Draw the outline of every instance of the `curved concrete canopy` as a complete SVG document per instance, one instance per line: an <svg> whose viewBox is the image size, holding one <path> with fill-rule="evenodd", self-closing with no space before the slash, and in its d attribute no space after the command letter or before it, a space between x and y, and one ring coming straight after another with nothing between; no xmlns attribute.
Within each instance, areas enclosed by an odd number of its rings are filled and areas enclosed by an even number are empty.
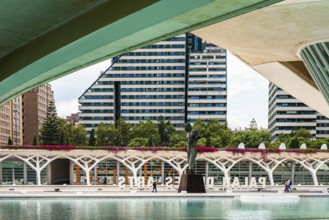
<svg viewBox="0 0 329 220"><path fill-rule="evenodd" d="M329 0L285 0L285 1L245 14L230 19L195 31L193 33L217 45L227 49L252 67L266 78L307 105L313 108L325 116L329 117L329 106L325 99L319 91L308 71L305 67L299 55L300 49L313 42L323 41L329 39Z"/></svg>
<svg viewBox="0 0 329 220"><path fill-rule="evenodd" d="M47 0L41 1L33 0L29 1L21 0L5 0L0 2L0 104L34 87L95 63L137 48L173 36L225 20L280 1L281 0L194 0L140 0L136 1L122 0L61 0L55 1Z"/></svg>

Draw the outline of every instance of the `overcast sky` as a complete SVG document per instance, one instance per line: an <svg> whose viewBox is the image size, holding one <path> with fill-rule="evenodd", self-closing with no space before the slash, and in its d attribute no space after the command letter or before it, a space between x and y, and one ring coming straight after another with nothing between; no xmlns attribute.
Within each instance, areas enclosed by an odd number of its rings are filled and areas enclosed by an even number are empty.
<svg viewBox="0 0 329 220"><path fill-rule="evenodd" d="M243 129L244 127L248 127L251 120L253 117L257 121L258 127L267 128L268 88L268 81L263 77L248 66L241 62L240 60L229 53L228 56L228 71L227 75L228 81L228 124L231 129ZM101 71L105 70L110 66L110 61L105 61L95 65L81 70L51 82L52 88L54 92L58 116L63 117L64 118L72 113L78 112L78 99L83 93L99 76Z"/></svg>

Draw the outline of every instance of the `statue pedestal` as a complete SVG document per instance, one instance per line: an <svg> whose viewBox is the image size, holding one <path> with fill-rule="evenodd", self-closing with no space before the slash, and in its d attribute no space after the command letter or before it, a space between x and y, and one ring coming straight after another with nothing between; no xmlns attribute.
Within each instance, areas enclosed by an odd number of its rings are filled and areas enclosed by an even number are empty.
<svg viewBox="0 0 329 220"><path fill-rule="evenodd" d="M182 174L180 181L178 192L185 191L187 191L187 193L206 193L205 187L202 175L198 174Z"/></svg>

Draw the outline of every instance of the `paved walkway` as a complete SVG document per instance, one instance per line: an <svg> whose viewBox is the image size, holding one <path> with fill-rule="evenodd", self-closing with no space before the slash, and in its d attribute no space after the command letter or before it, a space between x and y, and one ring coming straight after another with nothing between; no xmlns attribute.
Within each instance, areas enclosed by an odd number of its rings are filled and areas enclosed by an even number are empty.
<svg viewBox="0 0 329 220"><path fill-rule="evenodd" d="M152 193L151 189L143 190L130 189L126 188L121 190L117 187L99 186L88 187L84 186L0 186L0 199L7 198L126 198L130 197L147 198L155 198L176 197L181 198L192 197L215 198L235 198L243 196L247 197L272 198L307 197L329 197L328 188L325 186L317 187L319 186L301 186L296 188L290 193L283 193L282 187L269 187L262 189L231 189L223 190L222 188L214 190L207 190L207 193L185 193L187 192L178 193L176 189L158 188L158 193Z"/></svg>

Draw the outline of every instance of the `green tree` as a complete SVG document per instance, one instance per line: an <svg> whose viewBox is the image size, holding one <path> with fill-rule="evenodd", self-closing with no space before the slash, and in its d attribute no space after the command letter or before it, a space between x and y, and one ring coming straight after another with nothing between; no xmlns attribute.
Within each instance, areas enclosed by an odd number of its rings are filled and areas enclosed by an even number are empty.
<svg viewBox="0 0 329 220"><path fill-rule="evenodd" d="M86 145L87 141L87 131L86 131L84 126L80 124L73 126L72 131L72 140L71 144L81 146Z"/></svg>
<svg viewBox="0 0 329 220"><path fill-rule="evenodd" d="M128 145L130 147L145 146L147 146L149 141L147 138L137 137L135 138L133 138Z"/></svg>
<svg viewBox="0 0 329 220"><path fill-rule="evenodd" d="M9 145L13 145L13 142L11 138L10 137L9 135L7 144Z"/></svg>
<svg viewBox="0 0 329 220"><path fill-rule="evenodd" d="M207 121L201 120L197 120L194 125L193 128L198 131L201 138L206 138L206 142L205 145L207 146L211 146L213 145L212 140L218 138L221 140L221 146L225 147L229 146L232 141L233 133L229 128L228 128L226 123L221 123L217 120L212 119ZM216 142L217 147L218 146L218 142Z"/></svg>
<svg viewBox="0 0 329 220"><path fill-rule="evenodd" d="M235 132L233 137L232 139L231 146L238 146L239 143L244 143L247 148L258 148L258 147L260 143L264 143L267 147L268 146L270 145L271 135L268 131L251 129L252 130L245 131L241 131Z"/></svg>
<svg viewBox="0 0 329 220"><path fill-rule="evenodd" d="M170 123L170 121L165 122L164 118L163 116L159 116L158 120L157 129L158 127L158 132L160 136L160 146L169 146L171 142L170 141L170 136L174 134L175 133L175 129Z"/></svg>
<svg viewBox="0 0 329 220"><path fill-rule="evenodd" d="M249 129L252 130L257 130L257 123L255 119L253 117L249 125Z"/></svg>
<svg viewBox="0 0 329 220"><path fill-rule="evenodd" d="M146 122L140 121L140 123L132 128L132 137L135 138L137 137L146 138L148 139L148 145L151 146L159 146L160 142L160 136L158 132L157 125L151 121L150 120L144 121Z"/></svg>
<svg viewBox="0 0 329 220"><path fill-rule="evenodd" d="M287 139L285 143L287 143L287 147L292 148L300 148L301 144L305 143L306 145L310 146L312 142L311 137L312 139L312 135L310 131L304 128L300 128L298 129L294 129L288 136L288 141Z"/></svg>
<svg viewBox="0 0 329 220"><path fill-rule="evenodd" d="M96 129L92 129L89 137L88 145L91 146L95 146L96 145L95 130Z"/></svg>
<svg viewBox="0 0 329 220"><path fill-rule="evenodd" d="M177 132L173 133L175 134L170 135L169 139L170 143L169 146L179 147L183 147L186 146L186 132L184 131L181 131Z"/></svg>
<svg viewBox="0 0 329 220"><path fill-rule="evenodd" d="M293 136L300 137L306 139L311 139L312 137L312 135L310 131L304 128L299 128L301 129L296 130L293 135Z"/></svg>
<svg viewBox="0 0 329 220"><path fill-rule="evenodd" d="M34 134L32 145L36 146L37 144L38 146L37 138L36 134Z"/></svg>
<svg viewBox="0 0 329 220"><path fill-rule="evenodd" d="M60 135L59 144L61 145L65 145L65 138L63 130L61 130Z"/></svg>
<svg viewBox="0 0 329 220"><path fill-rule="evenodd" d="M202 138L201 138L198 140L196 145L199 146L206 146L206 141L207 141L205 137L204 137Z"/></svg>
<svg viewBox="0 0 329 220"><path fill-rule="evenodd" d="M118 119L116 123L116 128L117 132L114 132L113 135L116 134L116 144L114 145L121 146L127 146L131 139L132 134L132 125L126 122L122 119Z"/></svg>
<svg viewBox="0 0 329 220"><path fill-rule="evenodd" d="M178 142L174 145L173 146L177 148L186 147L187 143L185 141L182 141Z"/></svg>
<svg viewBox="0 0 329 220"><path fill-rule="evenodd" d="M222 142L220 137L213 137L215 138L211 138L211 146L214 147L219 148L223 148Z"/></svg>
<svg viewBox="0 0 329 220"><path fill-rule="evenodd" d="M57 115L55 106L53 102L51 101L48 106L47 108L46 119L41 129L40 130L40 139L42 143L43 144L47 144L54 145L59 143L60 132L60 128L57 122Z"/></svg>
<svg viewBox="0 0 329 220"><path fill-rule="evenodd" d="M99 123L96 129L96 145L99 146L104 146L109 145L109 134L108 136L109 131L109 127L110 125L106 123Z"/></svg>

